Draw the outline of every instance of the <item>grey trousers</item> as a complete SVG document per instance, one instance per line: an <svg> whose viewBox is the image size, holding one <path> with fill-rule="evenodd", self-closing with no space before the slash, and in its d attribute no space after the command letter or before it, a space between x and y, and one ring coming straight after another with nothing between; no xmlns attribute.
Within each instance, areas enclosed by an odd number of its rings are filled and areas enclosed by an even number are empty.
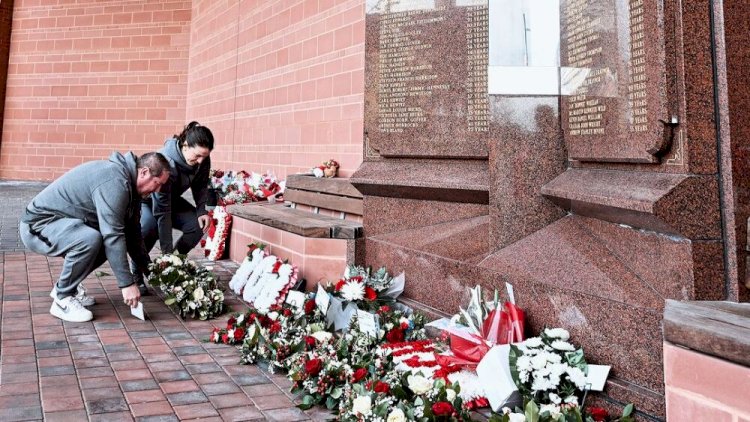
<svg viewBox="0 0 750 422"><path fill-rule="evenodd" d="M27 248L36 253L55 257L64 256L64 261L61 273L56 284L59 299L74 295L79 284L94 270L106 261L102 237L99 231L84 224L82 220L69 218L62 218L50 222L37 232L32 232L28 224L21 222L19 226L19 233L22 241Z"/></svg>

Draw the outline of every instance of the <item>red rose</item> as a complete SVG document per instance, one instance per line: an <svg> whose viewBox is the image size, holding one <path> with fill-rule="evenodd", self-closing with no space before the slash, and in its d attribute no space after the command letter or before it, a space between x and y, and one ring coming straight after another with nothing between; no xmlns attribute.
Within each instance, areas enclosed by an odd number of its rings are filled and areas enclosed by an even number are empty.
<svg viewBox="0 0 750 422"><path fill-rule="evenodd" d="M365 289L365 299L371 301L373 301L377 299L377 293L375 290L368 286L366 286Z"/></svg>
<svg viewBox="0 0 750 422"><path fill-rule="evenodd" d="M433 404L431 408L434 415L439 417L440 416L448 416L452 414L455 410L451 404L447 402L438 402Z"/></svg>
<svg viewBox="0 0 750 422"><path fill-rule="evenodd" d="M322 363L320 359L311 359L305 363L305 372L311 376L316 376L322 369Z"/></svg>
<svg viewBox="0 0 750 422"><path fill-rule="evenodd" d="M403 330L399 328L393 328L393 329L387 332L386 335L386 339L388 343L396 343L403 342L405 338Z"/></svg>
<svg viewBox="0 0 750 422"><path fill-rule="evenodd" d="M281 324L277 321L272 323L269 329L270 333L277 333L281 331Z"/></svg>
<svg viewBox="0 0 750 422"><path fill-rule="evenodd" d="M386 305L384 305L380 307L379 312L384 313L386 313L390 311L390 307Z"/></svg>
<svg viewBox="0 0 750 422"><path fill-rule="evenodd" d="M255 322L256 318L256 314L254 313L250 313L247 317L248 321L251 323Z"/></svg>
<svg viewBox="0 0 750 422"><path fill-rule="evenodd" d="M233 316L228 319L227 324L228 329L233 327L236 323L236 318Z"/></svg>
<svg viewBox="0 0 750 422"><path fill-rule="evenodd" d="M304 306L304 310L305 314L312 314L316 308L316 304L314 300L310 299L305 302Z"/></svg>
<svg viewBox="0 0 750 422"><path fill-rule="evenodd" d="M286 317L288 317L292 315L292 311L290 309L286 308L283 311L283 315Z"/></svg>
<svg viewBox="0 0 750 422"><path fill-rule="evenodd" d="M343 287L347 283L346 280L342 279L338 281L335 287L335 291L340 291Z"/></svg>
<svg viewBox="0 0 750 422"><path fill-rule="evenodd" d="M608 412L606 409L599 407L588 407L588 412L593 419L597 422L605 421L609 416Z"/></svg>
<svg viewBox="0 0 750 422"><path fill-rule="evenodd" d="M389 393L390 389L389 385L385 382L377 381L375 385L374 390L375 392L380 393L386 394Z"/></svg>
<svg viewBox="0 0 750 422"><path fill-rule="evenodd" d="M358 382L362 379L368 374L367 369L363 368L359 368L354 372L352 382Z"/></svg>
<svg viewBox="0 0 750 422"><path fill-rule="evenodd" d="M316 339L314 337L310 336L306 336L305 340L305 344L306 342L307 346L314 347L316 343Z"/></svg>
<svg viewBox="0 0 750 422"><path fill-rule="evenodd" d="M234 340L239 341L243 339L245 334L245 331L241 328L237 328L234 332Z"/></svg>
<svg viewBox="0 0 750 422"><path fill-rule="evenodd" d="M228 334L224 333L221 337L222 342L225 344L226 344L230 341L229 340Z"/></svg>

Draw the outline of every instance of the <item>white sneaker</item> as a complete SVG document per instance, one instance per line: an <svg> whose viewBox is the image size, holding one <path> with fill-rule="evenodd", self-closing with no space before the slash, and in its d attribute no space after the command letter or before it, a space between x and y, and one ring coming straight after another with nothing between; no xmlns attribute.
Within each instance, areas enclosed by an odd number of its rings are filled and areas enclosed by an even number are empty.
<svg viewBox="0 0 750 422"><path fill-rule="evenodd" d="M75 296L69 296L62 299L55 299L50 309L52 315L65 321L74 322L84 322L92 320L93 316L92 312L86 309Z"/></svg>
<svg viewBox="0 0 750 422"><path fill-rule="evenodd" d="M86 295L86 291L82 284L79 283L75 297L77 298L82 305L86 307L93 306L96 302L94 297ZM56 284L54 284L50 296L53 300L57 298L57 293Z"/></svg>

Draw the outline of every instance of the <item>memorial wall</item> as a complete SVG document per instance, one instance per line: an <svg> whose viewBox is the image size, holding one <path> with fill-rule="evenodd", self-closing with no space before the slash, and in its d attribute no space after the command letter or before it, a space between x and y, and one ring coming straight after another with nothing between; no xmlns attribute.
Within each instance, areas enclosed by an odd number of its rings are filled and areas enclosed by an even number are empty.
<svg viewBox="0 0 750 422"><path fill-rule="evenodd" d="M406 301L434 315L453 314L466 299L466 288L479 283L489 290L513 283L519 304L527 310L532 333L546 326L566 327L594 363L610 364L614 367L602 401L611 408L634 401L642 416L663 421L665 400L662 361L661 320L665 299L690 300L736 299L739 286L727 273L737 266L724 258L729 236L722 218L713 112L708 10L694 7L697 2L642 0L371 0L366 3L365 159L351 181L365 196L366 263L407 273Z"/></svg>

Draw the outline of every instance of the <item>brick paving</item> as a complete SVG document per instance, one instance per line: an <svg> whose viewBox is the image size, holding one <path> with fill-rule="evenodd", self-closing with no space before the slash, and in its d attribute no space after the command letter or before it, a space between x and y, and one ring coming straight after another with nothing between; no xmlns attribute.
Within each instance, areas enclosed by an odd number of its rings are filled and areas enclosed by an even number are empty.
<svg viewBox="0 0 750 422"><path fill-rule="evenodd" d="M107 264L86 279L85 286L98 303L91 308L95 320L84 323L64 322L50 315L50 289L61 268L62 258L49 258L20 250L17 246L0 251L0 417L2 421L134 421L216 420L233 421L259 420L292 421L329 419L331 415L318 409L302 411L294 406L294 398L289 392L290 383L284 376L267 374L260 366L238 364L239 352L235 347L204 343L213 327L225 324L226 315L211 321L180 320L156 295L143 297L147 320L141 321L131 316ZM225 286L236 267L234 263L224 261L211 264ZM227 294L227 304L234 310L245 310L244 303L232 294ZM6 187L0 181L0 193L4 199Z"/></svg>

